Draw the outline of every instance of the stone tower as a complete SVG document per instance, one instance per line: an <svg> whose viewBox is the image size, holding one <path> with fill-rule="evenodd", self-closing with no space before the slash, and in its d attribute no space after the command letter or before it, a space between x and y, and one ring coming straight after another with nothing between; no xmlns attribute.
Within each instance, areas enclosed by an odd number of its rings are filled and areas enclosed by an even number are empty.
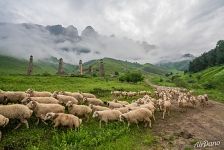
<svg viewBox="0 0 224 150"><path fill-rule="evenodd" d="M63 59L61 57L59 60L59 65L57 74L62 75L64 74L63 61Z"/></svg>
<svg viewBox="0 0 224 150"><path fill-rule="evenodd" d="M31 75L33 70L33 56L31 54L28 67L27 71L27 75Z"/></svg>
<svg viewBox="0 0 224 150"><path fill-rule="evenodd" d="M90 65L88 69L88 73L91 74L92 74L93 70L92 65Z"/></svg>
<svg viewBox="0 0 224 150"><path fill-rule="evenodd" d="M99 70L99 75L100 77L104 77L105 76L104 65L103 63L103 59L100 59Z"/></svg>
<svg viewBox="0 0 224 150"><path fill-rule="evenodd" d="M79 60L79 71L80 75L83 75L83 71L82 60Z"/></svg>

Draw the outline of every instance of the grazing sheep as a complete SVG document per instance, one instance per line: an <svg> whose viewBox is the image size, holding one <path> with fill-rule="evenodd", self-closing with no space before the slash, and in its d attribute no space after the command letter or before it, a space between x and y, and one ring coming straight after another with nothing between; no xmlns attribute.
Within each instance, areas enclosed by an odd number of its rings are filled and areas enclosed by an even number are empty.
<svg viewBox="0 0 224 150"><path fill-rule="evenodd" d="M111 94L115 97L120 97L121 95L121 91L111 91Z"/></svg>
<svg viewBox="0 0 224 150"><path fill-rule="evenodd" d="M75 98L71 96L63 95L61 95L54 93L53 92L52 97L58 100L60 104L65 104L65 106L68 102L69 101L70 101L75 104L78 104L78 100Z"/></svg>
<svg viewBox="0 0 224 150"><path fill-rule="evenodd" d="M89 116L92 112L92 109L89 107L85 105L79 105L73 104L70 100L66 105L68 108L68 112L71 114L75 115L79 117L84 117L88 120L87 121L89 120Z"/></svg>
<svg viewBox="0 0 224 150"><path fill-rule="evenodd" d="M113 102L119 103L123 105L127 105L130 104L126 101L119 101L116 99L115 98L112 102Z"/></svg>
<svg viewBox="0 0 224 150"><path fill-rule="evenodd" d="M154 113L156 109L152 103L147 103L149 104L140 105L140 108L146 108L150 110L152 112L152 116L155 122L155 118Z"/></svg>
<svg viewBox="0 0 224 150"><path fill-rule="evenodd" d="M4 127L9 123L9 119L5 117L2 115L0 115L0 127ZM2 137L2 132L0 130L0 142Z"/></svg>
<svg viewBox="0 0 224 150"><path fill-rule="evenodd" d="M97 97L93 94L89 93L79 93L84 96L82 97L89 98L95 98Z"/></svg>
<svg viewBox="0 0 224 150"><path fill-rule="evenodd" d="M42 122L46 124L44 121L44 116L49 112L59 113L63 113L65 109L65 107L59 104L42 104L35 101L30 101L27 105L27 107L34 111L36 118L37 116L37 120L36 124L38 125L39 124L39 120L40 118Z"/></svg>
<svg viewBox="0 0 224 150"><path fill-rule="evenodd" d="M138 107L140 105L138 103L134 102L132 103L124 106L127 107Z"/></svg>
<svg viewBox="0 0 224 150"><path fill-rule="evenodd" d="M204 107L206 106L204 105L208 105L208 98L207 94L203 94L205 95L200 95L196 98L199 100L201 106Z"/></svg>
<svg viewBox="0 0 224 150"><path fill-rule="evenodd" d="M52 120L54 124L54 127L58 127L59 125L64 126L68 126L70 128L79 128L82 122L82 120L75 116L71 114L57 113L49 112L51 113L47 113L44 118L45 122L47 120Z"/></svg>
<svg viewBox="0 0 224 150"><path fill-rule="evenodd" d="M119 116L123 114L119 111L117 110L105 110L103 111L95 111L93 114L93 118L99 118L100 122L99 123L100 129L101 127L101 123L102 121L106 123L107 125L108 121L112 121L119 120Z"/></svg>
<svg viewBox="0 0 224 150"><path fill-rule="evenodd" d="M52 93L45 91L40 92L36 91L31 90L33 89L29 89L25 92L28 94L30 94L30 97L50 97Z"/></svg>
<svg viewBox="0 0 224 150"><path fill-rule="evenodd" d="M24 92L16 91L5 91L7 92L2 92L0 93L0 97L3 97L1 98L0 98L2 102L2 98L3 100L3 102L8 103L8 102L15 103L20 103L21 101L22 100L26 97L30 95Z"/></svg>
<svg viewBox="0 0 224 150"><path fill-rule="evenodd" d="M150 118L152 117L152 112L146 108L141 108L139 109L133 110L129 112L125 113L121 115L120 116L120 121L125 122L123 121L127 121L128 123L128 127L129 127L131 123L135 123L137 126L138 128L138 123L141 122L146 122L145 126L147 126L147 123L150 127L151 129L151 122Z"/></svg>
<svg viewBox="0 0 224 150"><path fill-rule="evenodd" d="M80 102L78 103L82 103L83 99L83 95L77 92L71 93L73 92L68 92L62 91L56 94L70 96L75 98Z"/></svg>
<svg viewBox="0 0 224 150"><path fill-rule="evenodd" d="M104 102L104 104L105 104L111 109L118 108L126 106L121 104L120 103L112 102Z"/></svg>
<svg viewBox="0 0 224 150"><path fill-rule="evenodd" d="M99 105L103 106L104 104L105 103L101 100L96 98L87 98L85 96L83 100L84 104L90 105L88 104Z"/></svg>
<svg viewBox="0 0 224 150"><path fill-rule="evenodd" d="M33 112L33 111L28 108L27 106L20 104L13 104L11 105L0 105L0 114L6 117L6 118L13 119L19 119L20 121L20 122L16 127L15 129L19 128L23 122L25 124L28 129L29 127L27 119L29 119L31 116Z"/></svg>
<svg viewBox="0 0 224 150"><path fill-rule="evenodd" d="M128 107L119 107L121 108L116 108L113 110L118 110L119 111L123 114L129 112L130 108Z"/></svg>
<svg viewBox="0 0 224 150"><path fill-rule="evenodd" d="M109 108L107 107L94 105L90 104L89 106L92 110L92 112L98 111L109 110Z"/></svg>
<svg viewBox="0 0 224 150"><path fill-rule="evenodd" d="M178 106L183 109L181 110L183 113L184 110L187 111L188 104L186 99L180 99L179 97L178 102Z"/></svg>
<svg viewBox="0 0 224 150"><path fill-rule="evenodd" d="M48 104L57 104L60 102L58 100L52 97L28 97L24 98L21 102L21 103L26 105L27 104L31 101L35 101L39 103Z"/></svg>

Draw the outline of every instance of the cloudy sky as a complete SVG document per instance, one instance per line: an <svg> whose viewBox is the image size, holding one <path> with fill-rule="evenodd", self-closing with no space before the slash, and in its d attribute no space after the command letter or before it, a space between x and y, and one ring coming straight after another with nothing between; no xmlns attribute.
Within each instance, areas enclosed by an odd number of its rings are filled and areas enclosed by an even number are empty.
<svg viewBox="0 0 224 150"><path fill-rule="evenodd" d="M157 53L161 53L161 57L165 55L173 55L177 53L190 53L197 55L214 47L218 40L223 39L224 31L224 0L62 0L0 0L0 22L19 23L32 23L46 25L62 24L63 26L74 25L81 32L86 26L90 25L101 34L108 35L114 34L119 37L127 37L135 40L146 41L157 46Z"/></svg>

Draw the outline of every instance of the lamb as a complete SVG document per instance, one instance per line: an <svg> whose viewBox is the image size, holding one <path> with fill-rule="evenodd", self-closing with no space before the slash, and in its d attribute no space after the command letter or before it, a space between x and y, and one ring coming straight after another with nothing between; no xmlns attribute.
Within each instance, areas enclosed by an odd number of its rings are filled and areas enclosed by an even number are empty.
<svg viewBox="0 0 224 150"><path fill-rule="evenodd" d="M109 108L107 107L99 106L90 104L89 106L92 110L92 112L98 111L109 110Z"/></svg>
<svg viewBox="0 0 224 150"><path fill-rule="evenodd" d="M81 93L80 94L84 96L82 97L89 98L96 98L96 96L90 93Z"/></svg>
<svg viewBox="0 0 224 150"><path fill-rule="evenodd" d="M141 122L146 122L147 124L145 124L146 127L147 125L148 124L150 128L151 128L151 122L150 118L152 117L152 112L146 108L141 108L139 109L133 110L129 112L123 114L119 117L121 122L127 121L128 123L128 127L129 127L131 123L135 123L137 126L138 128L138 123Z"/></svg>
<svg viewBox="0 0 224 150"><path fill-rule="evenodd" d="M110 102L104 102L104 104L105 104L111 109L118 108L126 106L121 104L120 103Z"/></svg>
<svg viewBox="0 0 224 150"><path fill-rule="evenodd" d="M27 106L20 104L12 104L10 105L0 105L0 114L6 117L6 118L13 119L19 119L20 121L21 122L17 125L15 129L19 128L23 122L25 124L28 129L29 127L27 119L29 119L32 115L33 111L28 108Z"/></svg>
<svg viewBox="0 0 224 150"><path fill-rule="evenodd" d="M9 119L5 117L2 115L0 115L0 127L4 127L9 123ZM2 135L1 130L0 133L0 140L1 142Z"/></svg>
<svg viewBox="0 0 224 150"><path fill-rule="evenodd" d="M54 93L53 92L52 97L58 100L60 104L65 104L66 105L68 101L70 101L75 104L78 104L78 100L75 98L71 96L63 95L61 95Z"/></svg>
<svg viewBox="0 0 224 150"><path fill-rule="evenodd" d="M46 124L44 121L44 116L49 112L59 113L63 113L65 111L65 107L59 104L42 104L35 101L30 101L27 105L27 107L34 111L35 115L37 118L37 120L36 125L40 124L39 123L40 118L42 122Z"/></svg>
<svg viewBox="0 0 224 150"><path fill-rule="evenodd" d="M89 120L89 116L92 112L92 109L89 107L85 105L79 105L73 104L70 100L66 105L68 108L68 112L71 114L75 115L79 117L84 117L88 120L87 121Z"/></svg>
<svg viewBox="0 0 224 150"><path fill-rule="evenodd" d="M29 93L31 97L50 97L52 93L45 91L40 92L32 90L33 89L28 89L26 92L28 95Z"/></svg>
<svg viewBox="0 0 224 150"><path fill-rule="evenodd" d="M113 102L119 103L123 105L127 105L130 104L126 101L119 101L116 99L115 98L112 102Z"/></svg>
<svg viewBox="0 0 224 150"><path fill-rule="evenodd" d="M95 105L99 105L103 106L104 104L105 103L101 100L96 98L88 98L84 97L83 102L88 105L91 104Z"/></svg>
<svg viewBox="0 0 224 150"><path fill-rule="evenodd" d="M24 98L21 102L21 103L26 105L27 104L31 101L35 101L39 103L48 104L57 104L60 102L58 100L52 97L28 97Z"/></svg>
<svg viewBox="0 0 224 150"><path fill-rule="evenodd" d="M3 102L8 103L8 102L15 103L20 103L21 101L22 100L26 97L30 95L24 92L18 91L14 92L16 91L7 91L5 92L1 92L1 93L0 95L3 95L1 96L0 97L3 97Z"/></svg>
<svg viewBox="0 0 224 150"><path fill-rule="evenodd" d="M59 126L60 125L64 126L68 126L70 128L74 128L72 127L79 128L82 122L82 119L80 119L77 117L71 114L57 113L50 112L49 114L48 112L44 118L45 122L47 120L52 120L54 124L54 126L55 128Z"/></svg>
<svg viewBox="0 0 224 150"><path fill-rule="evenodd" d="M106 123L107 125L108 121L114 121L119 120L119 116L123 114L119 111L117 110L105 110L103 111L95 111L93 114L93 118L99 118L100 122L99 123L100 129L101 127L101 123L102 121Z"/></svg>

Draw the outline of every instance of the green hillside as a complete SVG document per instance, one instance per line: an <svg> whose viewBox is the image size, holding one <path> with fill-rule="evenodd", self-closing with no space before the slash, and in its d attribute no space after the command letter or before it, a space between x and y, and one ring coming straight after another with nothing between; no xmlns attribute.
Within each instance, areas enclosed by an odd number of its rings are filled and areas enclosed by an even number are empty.
<svg viewBox="0 0 224 150"><path fill-rule="evenodd" d="M163 75L168 72L166 70L148 63L143 65L138 63L134 63L126 61L118 60L110 58L103 58L104 66L106 75L110 75L116 73L114 72L123 73L127 71L141 71L144 73L151 73L156 74ZM7 56L4 56L0 55L0 73L1 75L8 74L26 74L26 72L28 64L28 60L23 59L19 59ZM34 61L33 72L33 74L41 74L45 73L54 74L57 72L58 66L58 59L53 57L51 58L39 61ZM83 68L86 69L87 74L87 70L90 65L93 66L94 73L98 75L99 65L99 60L92 60L83 64ZM79 71L78 66L73 65L64 63L64 68L65 72L69 74L74 73L78 74Z"/></svg>
<svg viewBox="0 0 224 150"><path fill-rule="evenodd" d="M184 71L189 69L189 66L190 60L182 60L184 61L173 62L163 63L159 64L159 66L164 67L164 68L172 70L173 69L181 71Z"/></svg>
<svg viewBox="0 0 224 150"><path fill-rule="evenodd" d="M119 60L114 59L110 58L103 58L104 66L106 74L114 74L115 72L122 73L128 71L142 71L144 73L150 73L163 75L168 72L164 69L153 65L148 63L143 65L136 62L133 63L131 62ZM88 68L90 65L92 66L94 71L97 71L99 67L99 60L91 60L91 61L84 63L84 68Z"/></svg>
<svg viewBox="0 0 224 150"><path fill-rule="evenodd" d="M23 59L19 59L7 56L4 56L0 55L0 73L1 75L10 74L26 74L28 64L28 60ZM57 72L58 66L58 60L54 58L53 60L53 58L50 60L38 61L34 61L33 72L33 74L41 74L45 73L54 74ZM74 66L69 64L64 64L64 69L66 73L72 73L73 70L74 72Z"/></svg>

